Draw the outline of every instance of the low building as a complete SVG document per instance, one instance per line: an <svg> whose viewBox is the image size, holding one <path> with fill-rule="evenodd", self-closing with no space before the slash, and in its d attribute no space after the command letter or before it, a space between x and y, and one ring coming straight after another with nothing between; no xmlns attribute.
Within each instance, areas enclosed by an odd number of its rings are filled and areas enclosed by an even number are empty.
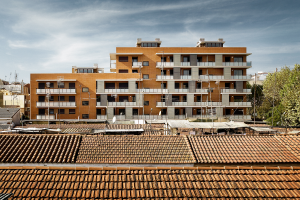
<svg viewBox="0 0 300 200"><path fill-rule="evenodd" d="M20 109L18 108L0 108L0 123L1 125L5 125L10 124L11 126L11 127L15 125L20 125Z"/></svg>

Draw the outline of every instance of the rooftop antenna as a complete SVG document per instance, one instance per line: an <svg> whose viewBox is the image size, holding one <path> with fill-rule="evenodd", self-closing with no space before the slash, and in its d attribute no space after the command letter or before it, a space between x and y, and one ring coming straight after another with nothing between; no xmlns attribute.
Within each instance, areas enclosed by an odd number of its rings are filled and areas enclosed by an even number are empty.
<svg viewBox="0 0 300 200"><path fill-rule="evenodd" d="M13 84L16 84L18 79L18 74L16 73L16 69L15 71L15 83Z"/></svg>
<svg viewBox="0 0 300 200"><path fill-rule="evenodd" d="M9 84L10 82L10 81L12 73L10 72L9 82L8 80Z"/></svg>

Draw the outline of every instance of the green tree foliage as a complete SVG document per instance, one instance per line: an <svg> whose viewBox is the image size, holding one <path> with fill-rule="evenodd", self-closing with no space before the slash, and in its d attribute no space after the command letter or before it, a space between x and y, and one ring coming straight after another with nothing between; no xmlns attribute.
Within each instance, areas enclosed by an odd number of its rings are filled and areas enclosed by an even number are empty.
<svg viewBox="0 0 300 200"><path fill-rule="evenodd" d="M255 105L256 120L261 120L263 119L265 115L265 111L264 111L262 106L264 101L263 87L264 86L255 84L251 85L248 82L247 84L247 88L250 89L251 89L251 94L247 95L247 101L250 102L251 102L252 107L248 109L248 114L252 116L253 119L254 117L254 103ZM255 100L254 97L254 92L255 94Z"/></svg>

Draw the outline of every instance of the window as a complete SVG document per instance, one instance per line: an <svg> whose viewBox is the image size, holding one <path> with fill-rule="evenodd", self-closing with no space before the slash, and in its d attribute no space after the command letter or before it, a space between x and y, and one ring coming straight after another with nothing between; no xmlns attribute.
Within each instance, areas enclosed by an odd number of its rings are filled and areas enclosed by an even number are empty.
<svg viewBox="0 0 300 200"><path fill-rule="evenodd" d="M84 106L89 105L89 101L82 101L82 105Z"/></svg>
<svg viewBox="0 0 300 200"><path fill-rule="evenodd" d="M45 96L38 96L38 102L45 102Z"/></svg>
<svg viewBox="0 0 300 200"><path fill-rule="evenodd" d="M65 86L64 82L58 82L58 88L64 88Z"/></svg>
<svg viewBox="0 0 300 200"><path fill-rule="evenodd" d="M234 57L234 62L243 62L243 57Z"/></svg>
<svg viewBox="0 0 300 200"><path fill-rule="evenodd" d="M225 89L230 89L230 83L225 83Z"/></svg>
<svg viewBox="0 0 300 200"><path fill-rule="evenodd" d="M138 70L132 70L132 73L138 73Z"/></svg>
<svg viewBox="0 0 300 200"><path fill-rule="evenodd" d="M50 83L50 88L54 88L54 83Z"/></svg>
<svg viewBox="0 0 300 200"><path fill-rule="evenodd" d="M173 70L174 69L170 70L170 74L172 77L173 73Z"/></svg>
<svg viewBox="0 0 300 200"><path fill-rule="evenodd" d="M189 57L188 56L184 56L183 58L183 62L189 62Z"/></svg>
<svg viewBox="0 0 300 200"><path fill-rule="evenodd" d="M128 73L128 70L126 69L121 69L120 68L119 73Z"/></svg>
<svg viewBox="0 0 300 200"><path fill-rule="evenodd" d="M75 89L75 83L69 83L69 89Z"/></svg>
<svg viewBox="0 0 300 200"><path fill-rule="evenodd" d="M133 115L138 115L138 109L133 109Z"/></svg>
<svg viewBox="0 0 300 200"><path fill-rule="evenodd" d="M225 57L225 62L230 62L230 57Z"/></svg>
<svg viewBox="0 0 300 200"><path fill-rule="evenodd" d="M75 114L75 109L69 109L69 114Z"/></svg>
<svg viewBox="0 0 300 200"><path fill-rule="evenodd" d="M119 83L119 89L128 89L128 83Z"/></svg>
<svg viewBox="0 0 300 200"><path fill-rule="evenodd" d="M144 101L144 105L147 106L149 106L149 101Z"/></svg>
<svg viewBox="0 0 300 200"><path fill-rule="evenodd" d="M65 114L65 110L63 109L58 109L58 114Z"/></svg>
<svg viewBox="0 0 300 200"><path fill-rule="evenodd" d="M143 79L149 79L149 75L147 74L143 74Z"/></svg>
<svg viewBox="0 0 300 200"><path fill-rule="evenodd" d="M58 101L65 101L65 97L63 96L58 96Z"/></svg>
<svg viewBox="0 0 300 200"><path fill-rule="evenodd" d="M39 110L39 115L45 115L45 109L39 109L38 112Z"/></svg>
<svg viewBox="0 0 300 200"><path fill-rule="evenodd" d="M234 70L234 75L237 76L242 76L243 74L243 70Z"/></svg>
<svg viewBox="0 0 300 200"><path fill-rule="evenodd" d="M170 56L170 62L173 62L173 56Z"/></svg>
<svg viewBox="0 0 300 200"><path fill-rule="evenodd" d="M243 115L243 109L237 109L236 111L235 109L234 115Z"/></svg>
<svg viewBox="0 0 300 200"><path fill-rule="evenodd" d="M179 101L179 96L172 96L172 102L179 102L180 100Z"/></svg>
<svg viewBox="0 0 300 200"><path fill-rule="evenodd" d="M89 88L85 87L83 87L82 90L82 92L89 92Z"/></svg>
<svg viewBox="0 0 300 200"><path fill-rule="evenodd" d="M45 89L45 83L38 83L38 89Z"/></svg>
<svg viewBox="0 0 300 200"><path fill-rule="evenodd" d="M183 75L191 75L191 70L183 70Z"/></svg>
<svg viewBox="0 0 300 200"><path fill-rule="evenodd" d="M54 114L54 109L49 109L49 114Z"/></svg>
<svg viewBox="0 0 300 200"><path fill-rule="evenodd" d="M166 83L161 83L161 89L166 89L167 86Z"/></svg>
<svg viewBox="0 0 300 200"><path fill-rule="evenodd" d="M75 96L69 96L69 102L75 102Z"/></svg>
<svg viewBox="0 0 300 200"><path fill-rule="evenodd" d="M196 99L197 97L197 102L201 102L201 96L197 96Z"/></svg>
<svg viewBox="0 0 300 200"><path fill-rule="evenodd" d="M234 102L243 102L243 96L234 96Z"/></svg>
<svg viewBox="0 0 300 200"><path fill-rule="evenodd" d="M143 61L143 66L149 66L149 61Z"/></svg>
<svg viewBox="0 0 300 200"><path fill-rule="evenodd" d="M101 102L101 96L96 96L97 100L97 102Z"/></svg>
<svg viewBox="0 0 300 200"><path fill-rule="evenodd" d="M50 101L54 101L54 96L50 96L49 102Z"/></svg>
<svg viewBox="0 0 300 200"><path fill-rule="evenodd" d="M89 119L89 114L82 114L82 119Z"/></svg>
<svg viewBox="0 0 300 200"><path fill-rule="evenodd" d="M115 97L113 96L108 96L107 98L108 102L115 102Z"/></svg>
<svg viewBox="0 0 300 200"><path fill-rule="evenodd" d="M179 89L180 85L179 87L180 84L179 83L175 83L175 89Z"/></svg>
<svg viewBox="0 0 300 200"><path fill-rule="evenodd" d="M128 98L129 100L128 96L119 96L119 102L128 102Z"/></svg>
<svg viewBox="0 0 300 200"><path fill-rule="evenodd" d="M201 109L197 109L196 112L197 115L201 115Z"/></svg>
<svg viewBox="0 0 300 200"><path fill-rule="evenodd" d="M180 114L180 110L179 109L175 109L175 115L179 115Z"/></svg>
<svg viewBox="0 0 300 200"><path fill-rule="evenodd" d="M166 57L161 57L161 62L166 62Z"/></svg>
<svg viewBox="0 0 300 200"><path fill-rule="evenodd" d="M167 113L167 109L161 109L161 115L166 115Z"/></svg>
<svg viewBox="0 0 300 200"><path fill-rule="evenodd" d="M202 75L202 70L199 69L199 76Z"/></svg>
<svg viewBox="0 0 300 200"><path fill-rule="evenodd" d="M166 70L161 70L161 75L166 75Z"/></svg>
<svg viewBox="0 0 300 200"><path fill-rule="evenodd" d="M197 83L197 89L201 89L201 83Z"/></svg>
<svg viewBox="0 0 300 200"><path fill-rule="evenodd" d="M132 57L132 62L138 62L138 57Z"/></svg>
<svg viewBox="0 0 300 200"><path fill-rule="evenodd" d="M202 57L197 57L197 62L202 62Z"/></svg>
<svg viewBox="0 0 300 200"><path fill-rule="evenodd" d="M183 89L188 89L189 88L188 83L183 83L182 87L183 85Z"/></svg>
<svg viewBox="0 0 300 200"><path fill-rule="evenodd" d="M119 114L121 115L125 115L125 109L119 109Z"/></svg>
<svg viewBox="0 0 300 200"><path fill-rule="evenodd" d="M128 62L128 56L119 56L119 62Z"/></svg>
<svg viewBox="0 0 300 200"><path fill-rule="evenodd" d="M225 115L231 115L231 109L225 109Z"/></svg>
<svg viewBox="0 0 300 200"><path fill-rule="evenodd" d="M115 83L105 83L105 89L115 89Z"/></svg>

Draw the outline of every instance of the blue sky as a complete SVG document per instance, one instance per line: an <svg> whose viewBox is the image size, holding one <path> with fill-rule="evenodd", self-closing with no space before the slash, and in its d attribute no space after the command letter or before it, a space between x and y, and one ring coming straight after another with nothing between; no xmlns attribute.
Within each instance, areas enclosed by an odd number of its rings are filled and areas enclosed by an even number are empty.
<svg viewBox="0 0 300 200"><path fill-rule="evenodd" d="M199 39L214 40L222 38L226 41L225 45L231 47L247 47L248 52L253 54L247 58L253 62L253 67L248 70L249 75L259 71L272 71L285 65L290 66L299 63L300 53L300 1L264 0L243 0L239 1L233 0L181 1L172 0L148 1L137 0L111 1L55 0L43 1L39 0L13 1L0 0L0 79L8 80L12 72L11 80L16 69L18 75L18 81L30 82L30 73L71 73L71 66L86 67L98 63L99 67L105 68L105 72L109 72L109 53L115 52L115 48L124 46L135 47L136 39L151 40L155 38L161 38L163 47L174 46L194 47Z"/></svg>

